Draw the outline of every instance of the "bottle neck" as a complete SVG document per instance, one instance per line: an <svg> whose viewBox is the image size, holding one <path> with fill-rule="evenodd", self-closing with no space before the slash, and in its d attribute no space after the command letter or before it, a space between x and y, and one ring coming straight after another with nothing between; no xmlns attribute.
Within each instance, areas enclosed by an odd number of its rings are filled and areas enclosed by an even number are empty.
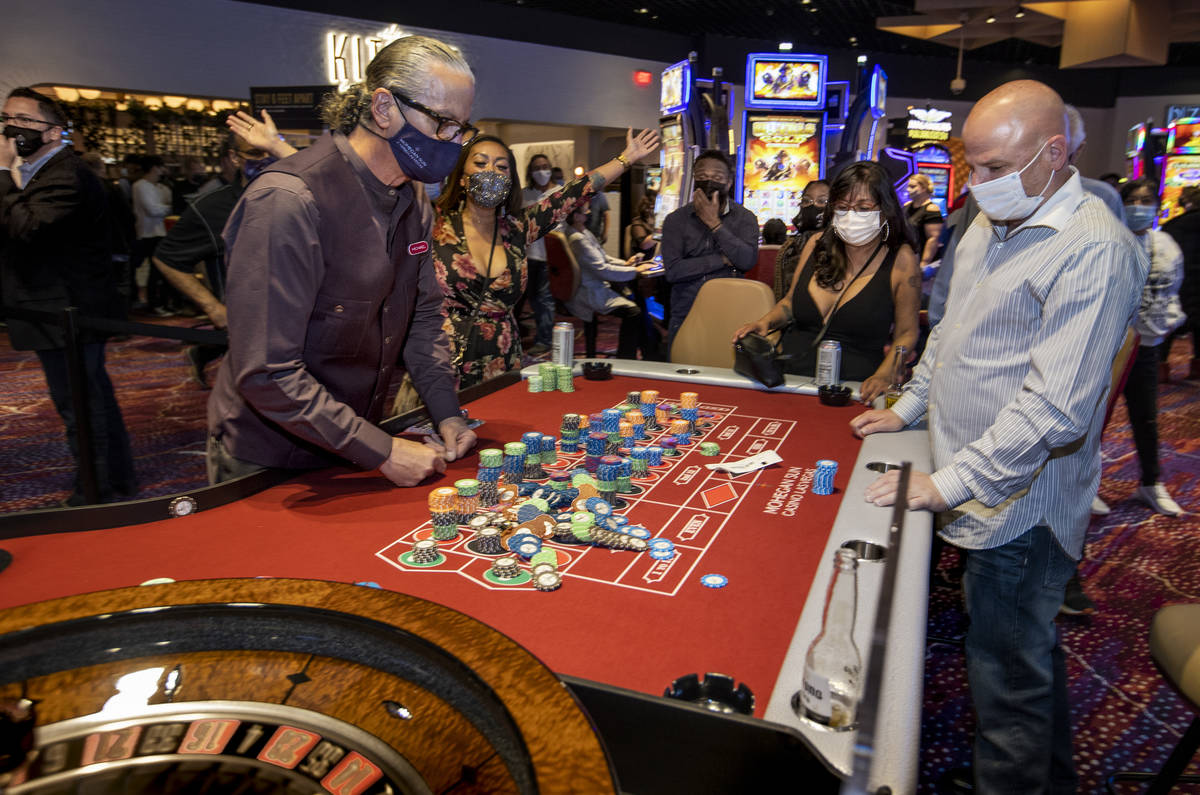
<svg viewBox="0 0 1200 795"><path fill-rule="evenodd" d="M844 632L847 637L853 637L857 599L856 577L857 573L857 562L851 554L848 560L840 555L835 562L833 576L830 584L822 627L822 634L826 634L831 630L840 635Z"/></svg>

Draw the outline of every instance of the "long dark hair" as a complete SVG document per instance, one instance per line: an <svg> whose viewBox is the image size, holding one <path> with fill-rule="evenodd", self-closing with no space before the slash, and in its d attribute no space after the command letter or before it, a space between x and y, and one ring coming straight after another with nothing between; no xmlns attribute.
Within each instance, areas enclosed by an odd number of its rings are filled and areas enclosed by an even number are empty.
<svg viewBox="0 0 1200 795"><path fill-rule="evenodd" d="M475 147L484 142L494 142L502 147L509 162L509 173L512 183L507 199L500 207L505 214L512 216L519 215L522 208L522 185L515 167L515 159L509 146L500 138L490 135L480 135L467 144L463 146L453 171L447 179L446 188L438 198L437 209L444 214L457 211L461 203L465 201L465 189L461 184L466 162Z"/></svg>
<svg viewBox="0 0 1200 795"><path fill-rule="evenodd" d="M879 208L883 226L884 244L890 252L894 252L904 245L915 246L915 236L903 213L889 174L880 164L872 161L862 161L846 166L831 183L828 210L829 222L814 252L814 272L818 286L824 289L840 289L847 275L848 261L844 244L833 229L833 207L838 201L849 200L859 186L866 187Z"/></svg>
<svg viewBox="0 0 1200 795"><path fill-rule="evenodd" d="M1122 184L1119 191L1123 204L1133 192L1143 187L1148 188L1154 199L1157 207L1160 203L1158 185L1153 179L1147 178L1133 179Z"/></svg>

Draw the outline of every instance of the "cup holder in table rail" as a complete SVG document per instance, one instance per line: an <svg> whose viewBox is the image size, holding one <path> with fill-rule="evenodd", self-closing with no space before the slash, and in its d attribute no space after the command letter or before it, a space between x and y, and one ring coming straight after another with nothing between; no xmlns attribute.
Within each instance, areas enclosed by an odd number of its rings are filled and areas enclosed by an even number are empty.
<svg viewBox="0 0 1200 795"><path fill-rule="evenodd" d="M688 368L678 368L674 371L678 374L691 375L699 374L701 370L694 368Z"/></svg>
<svg viewBox="0 0 1200 795"><path fill-rule="evenodd" d="M873 471L881 473L885 473L892 470L898 470L902 469L902 465L889 462L875 461L866 464L866 468Z"/></svg>
<svg viewBox="0 0 1200 795"><path fill-rule="evenodd" d="M859 561L864 562L882 562L886 557L886 547L875 543L862 540L851 540L843 543L840 547L852 550Z"/></svg>

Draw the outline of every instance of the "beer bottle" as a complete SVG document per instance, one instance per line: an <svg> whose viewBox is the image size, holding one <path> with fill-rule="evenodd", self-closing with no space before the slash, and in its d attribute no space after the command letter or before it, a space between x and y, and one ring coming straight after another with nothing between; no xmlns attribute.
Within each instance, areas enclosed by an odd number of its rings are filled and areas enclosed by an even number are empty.
<svg viewBox="0 0 1200 795"><path fill-rule="evenodd" d="M852 730L856 724L856 709L859 698L861 657L853 638L857 599L857 558L852 550L840 548L835 552L833 574L828 589L821 631L810 646L806 654L802 688L792 699L793 710L800 716L838 731Z"/></svg>

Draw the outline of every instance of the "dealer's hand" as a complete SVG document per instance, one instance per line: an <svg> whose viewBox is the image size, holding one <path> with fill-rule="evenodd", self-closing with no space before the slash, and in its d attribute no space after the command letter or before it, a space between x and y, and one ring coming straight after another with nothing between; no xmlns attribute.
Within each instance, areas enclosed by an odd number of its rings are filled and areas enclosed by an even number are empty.
<svg viewBox="0 0 1200 795"><path fill-rule="evenodd" d="M871 405L875 399L886 392L890 383L889 378L877 374L871 376L863 382L860 391L860 399L863 404Z"/></svg>
<svg viewBox="0 0 1200 795"><path fill-rule="evenodd" d="M431 446L393 437L391 452L388 459L379 467L380 472L397 486L407 487L416 485L426 478L436 473L445 472L445 459Z"/></svg>
<svg viewBox="0 0 1200 795"><path fill-rule="evenodd" d="M720 208L720 193L714 193L712 198L700 190L695 190L692 197L694 210L698 219L710 229L714 229L721 223L719 214Z"/></svg>
<svg viewBox="0 0 1200 795"><path fill-rule="evenodd" d="M855 436L862 438L873 433L894 432L901 430L906 426L903 421L892 409L879 409L864 412L854 417L850 422L851 429Z"/></svg>
<svg viewBox="0 0 1200 795"><path fill-rule="evenodd" d="M908 510L925 509L935 512L945 511L949 507L928 474L914 470L910 474L908 489ZM890 506L895 503L900 474L900 470L891 470L882 475L866 488L864 494L866 501L879 506Z"/></svg>
<svg viewBox="0 0 1200 795"><path fill-rule="evenodd" d="M467 427L466 421L460 417L450 417L438 424L439 433L443 442L441 453L445 461L451 462L463 456L475 445L477 438L475 433Z"/></svg>

